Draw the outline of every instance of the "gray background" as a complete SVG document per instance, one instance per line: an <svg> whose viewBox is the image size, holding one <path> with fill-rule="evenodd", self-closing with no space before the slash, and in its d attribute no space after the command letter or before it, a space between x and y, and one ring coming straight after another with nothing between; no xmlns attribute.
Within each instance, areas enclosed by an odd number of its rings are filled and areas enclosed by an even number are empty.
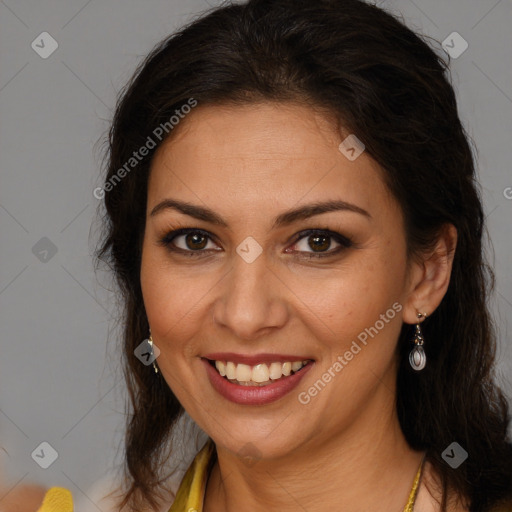
<svg viewBox="0 0 512 512"><path fill-rule="evenodd" d="M0 0L0 106L2 119L0 143L1 167L0 210L0 310L2 355L0 362L0 470L7 490L16 484L32 482L68 487L93 510L101 510L89 492L92 485L122 460L118 449L123 427L123 390L115 332L116 302L106 275L94 274L91 256L96 233L93 223L98 202L91 191L100 184L100 145L96 144L108 126L118 91L154 44L204 9L221 2L201 0L101 1ZM468 49L451 63L452 76L458 95L462 119L479 152L479 171L493 252L489 251L497 275L497 288L492 304L499 331L499 380L512 397L512 345L510 341L512 310L511 244L512 174L510 170L512 134L512 68L510 60L512 44L512 4L510 0L389 0L378 4L403 15L406 24L440 41L456 30L468 43ZM40 468L30 455L45 440L58 452L58 459L47 469ZM45 30L58 42L58 49L46 59L41 58L30 45Z"/></svg>

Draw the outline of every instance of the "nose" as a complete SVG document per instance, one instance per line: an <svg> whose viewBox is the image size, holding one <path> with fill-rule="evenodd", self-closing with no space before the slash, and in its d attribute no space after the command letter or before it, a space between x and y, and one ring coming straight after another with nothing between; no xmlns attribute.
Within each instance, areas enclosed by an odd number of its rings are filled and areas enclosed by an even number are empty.
<svg viewBox="0 0 512 512"><path fill-rule="evenodd" d="M269 267L264 252L256 260L249 263L235 253L233 259L233 266L219 283L216 288L218 295L215 299L213 310L213 316L214 324L230 331L231 336L237 339L250 341L269 334L285 325L289 314L287 299L286 287L277 276L275 271Z"/></svg>

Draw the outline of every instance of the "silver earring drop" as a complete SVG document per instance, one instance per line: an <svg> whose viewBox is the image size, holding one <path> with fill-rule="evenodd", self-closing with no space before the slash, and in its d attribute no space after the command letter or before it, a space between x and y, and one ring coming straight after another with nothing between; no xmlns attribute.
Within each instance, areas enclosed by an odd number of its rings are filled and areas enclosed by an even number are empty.
<svg viewBox="0 0 512 512"><path fill-rule="evenodd" d="M414 370L419 371L423 370L426 364L426 355L423 346L424 340L419 321L416 325L415 332L413 339L415 346L411 351L409 355L409 361L411 366ZM428 317L426 313L418 313L417 316L418 320Z"/></svg>
<svg viewBox="0 0 512 512"><path fill-rule="evenodd" d="M153 341L152 338L151 331L149 330L150 335L148 339L148 343L150 346L152 355L154 355ZM152 364L154 369L155 374L158 373L158 369L155 363L155 361L154 360ZM156 358L155 359L156 361Z"/></svg>

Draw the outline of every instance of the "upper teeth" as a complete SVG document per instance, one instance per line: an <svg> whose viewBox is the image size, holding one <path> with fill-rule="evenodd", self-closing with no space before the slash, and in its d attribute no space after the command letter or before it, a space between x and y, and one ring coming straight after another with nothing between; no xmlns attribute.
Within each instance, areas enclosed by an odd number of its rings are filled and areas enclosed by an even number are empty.
<svg viewBox="0 0 512 512"><path fill-rule="evenodd" d="M235 379L240 382L248 382L252 381L258 383L262 383L270 380L276 380L283 376L289 376L292 371L296 372L308 363L308 359L303 361L285 362L284 363L274 362L269 365L262 363L256 365L252 367L245 364L236 364L230 361L215 361L215 365L221 376L225 376L231 380Z"/></svg>

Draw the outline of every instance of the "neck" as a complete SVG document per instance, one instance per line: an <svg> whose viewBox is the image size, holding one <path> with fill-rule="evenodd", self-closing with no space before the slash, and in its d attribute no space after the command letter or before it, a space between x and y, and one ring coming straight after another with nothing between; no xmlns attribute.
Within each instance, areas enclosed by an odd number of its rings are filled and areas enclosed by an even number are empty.
<svg viewBox="0 0 512 512"><path fill-rule="evenodd" d="M378 510L385 512L402 511L408 499L415 476L424 454L412 450L408 445L400 428L395 408L394 397L387 386L380 386L372 402L350 427L334 435L324 436L321 442L316 438L305 443L292 453L278 459L261 459L250 467L221 447L217 447L217 460L210 475L205 493L204 512L233 512L241 510L252 512L279 510L283 512L294 512L299 509L315 512L330 510L348 510L355 512Z"/></svg>

